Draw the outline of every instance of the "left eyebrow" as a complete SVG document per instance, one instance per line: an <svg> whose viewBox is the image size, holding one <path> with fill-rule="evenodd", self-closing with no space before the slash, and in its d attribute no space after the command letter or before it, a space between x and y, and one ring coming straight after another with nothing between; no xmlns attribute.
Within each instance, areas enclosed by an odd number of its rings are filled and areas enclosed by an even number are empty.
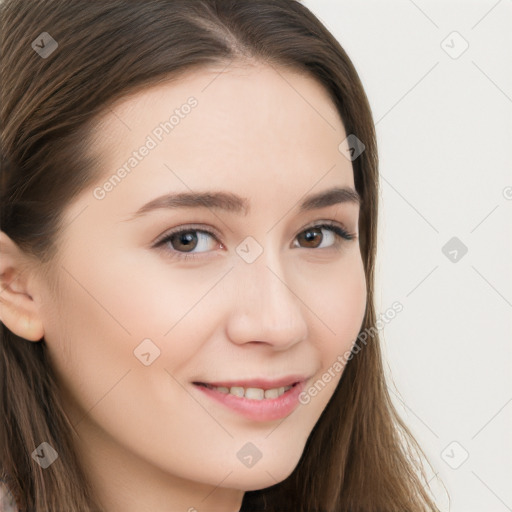
<svg viewBox="0 0 512 512"><path fill-rule="evenodd" d="M215 192L187 192L162 195L141 206L128 220L131 220L149 212L160 209L193 208L207 208L220 209L231 212L241 214L245 216L249 213L250 208L248 199L229 192ZM299 205L299 212L309 211L324 208L333 205L343 203L351 203L361 205L363 200L356 190L350 187L336 187L307 196Z"/></svg>

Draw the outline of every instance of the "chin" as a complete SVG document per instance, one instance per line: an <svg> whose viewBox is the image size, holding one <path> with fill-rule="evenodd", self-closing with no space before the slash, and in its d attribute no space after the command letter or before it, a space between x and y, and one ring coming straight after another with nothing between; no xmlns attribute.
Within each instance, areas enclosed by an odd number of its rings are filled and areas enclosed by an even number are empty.
<svg viewBox="0 0 512 512"><path fill-rule="evenodd" d="M291 464L284 464L278 462L257 468L257 465L247 470L240 469L235 476L231 474L232 478L229 483L229 487L235 488L245 491L252 491L259 490L273 486L287 479L292 474L296 467L298 460Z"/></svg>

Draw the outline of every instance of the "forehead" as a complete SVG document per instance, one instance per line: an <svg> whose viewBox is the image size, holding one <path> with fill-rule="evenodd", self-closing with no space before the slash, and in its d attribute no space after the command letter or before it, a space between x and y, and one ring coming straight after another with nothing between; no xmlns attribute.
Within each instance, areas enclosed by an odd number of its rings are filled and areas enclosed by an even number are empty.
<svg viewBox="0 0 512 512"><path fill-rule="evenodd" d="M343 124L335 106L323 86L313 78L288 69L266 65L235 66L229 65L196 69L178 77L123 98L109 108L96 127L93 147L99 158L103 181L123 167L129 174L122 186L124 200L148 198L162 192L216 189L232 190L247 197L261 195L261 190L268 190L269 201L273 201L271 188L278 190L280 197L289 190L289 195L297 199L322 180L321 189L334 185L353 185L352 164L339 152L339 144L346 136ZM150 147L141 158L138 150L144 146Z"/></svg>
<svg viewBox="0 0 512 512"><path fill-rule="evenodd" d="M303 114L307 106L328 124L336 128L340 121L338 114L325 87L311 75L299 70L282 67L273 64L253 63L232 63L196 67L181 72L175 76L170 76L159 83L120 98L106 112L103 121L108 122L109 115L114 109L117 114L130 116L135 110L140 119L141 113L138 109L151 111L153 102L163 103L168 102L167 108L174 108L172 102L178 102L191 95L203 100L203 108L216 106L224 109L229 106L232 110L241 108L243 114L251 113L253 117L267 108L276 106L276 100L282 108L293 106L298 109L298 114ZM247 100L256 100L256 103L247 103ZM166 110L158 112L165 116Z"/></svg>
<svg viewBox="0 0 512 512"><path fill-rule="evenodd" d="M183 147L202 150L192 155L199 159L226 155L250 157L251 148L256 150L261 159L263 149L267 154L272 150L307 152L314 144L319 151L318 143L324 140L326 146L337 140L343 140L344 128L338 113L325 88L313 78L288 69L259 64L239 66L231 65L199 68L121 99L106 110L95 131L98 136L95 147L107 157L120 151L119 156L126 156L126 147L136 148L161 125L161 140L156 142L171 149ZM186 104L193 97L198 104L191 109ZM163 125L172 123L172 131L166 131Z"/></svg>

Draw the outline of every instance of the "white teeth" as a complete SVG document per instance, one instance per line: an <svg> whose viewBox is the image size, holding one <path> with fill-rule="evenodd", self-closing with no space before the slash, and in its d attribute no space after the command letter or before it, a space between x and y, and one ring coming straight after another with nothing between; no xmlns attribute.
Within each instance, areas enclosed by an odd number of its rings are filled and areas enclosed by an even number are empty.
<svg viewBox="0 0 512 512"><path fill-rule="evenodd" d="M239 397L244 397L244 388L242 387L231 387L230 390L230 394L232 394Z"/></svg>
<svg viewBox="0 0 512 512"><path fill-rule="evenodd" d="M248 388L246 389L242 387L234 386L230 388L224 387L219 387L208 385L207 386L220 392L224 394L231 394L241 398L245 398L254 400L273 399L278 398L291 388L292 386L281 387L265 390L261 388Z"/></svg>
<svg viewBox="0 0 512 512"><path fill-rule="evenodd" d="M264 398L264 390L259 388L247 388L245 391L245 398L257 400L263 400Z"/></svg>
<svg viewBox="0 0 512 512"><path fill-rule="evenodd" d="M265 398L268 399L273 399L278 398L279 394L279 389L270 389L265 391L264 394Z"/></svg>

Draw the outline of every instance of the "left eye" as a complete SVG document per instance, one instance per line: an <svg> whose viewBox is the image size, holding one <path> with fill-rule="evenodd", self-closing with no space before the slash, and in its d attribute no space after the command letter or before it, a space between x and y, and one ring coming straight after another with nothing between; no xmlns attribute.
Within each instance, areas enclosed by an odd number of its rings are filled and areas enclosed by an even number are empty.
<svg viewBox="0 0 512 512"><path fill-rule="evenodd" d="M192 228L185 228L170 233L160 240L155 243L155 247L168 246L175 257L186 259L193 257L198 257L198 253L206 252L210 249L213 249L215 244L210 243L211 247L208 247L210 238L217 241L219 243L215 234L209 231ZM294 244L294 247L298 247L314 249L321 248L337 247L342 243L342 239L349 241L354 239L355 235L349 233L343 228L337 225L324 223L307 228L297 235L296 240L299 245ZM300 243L307 244L301 247Z"/></svg>

